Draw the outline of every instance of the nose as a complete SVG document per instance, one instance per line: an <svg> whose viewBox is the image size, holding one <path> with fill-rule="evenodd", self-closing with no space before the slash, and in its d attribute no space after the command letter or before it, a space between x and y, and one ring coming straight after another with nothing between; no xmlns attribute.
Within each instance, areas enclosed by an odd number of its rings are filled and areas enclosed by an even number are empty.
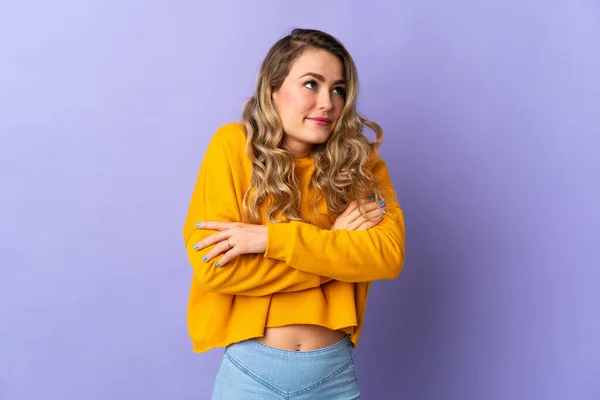
<svg viewBox="0 0 600 400"><path fill-rule="evenodd" d="M331 96L331 93L327 90L320 90L318 101L319 109L327 111L329 111L333 108L333 104Z"/></svg>

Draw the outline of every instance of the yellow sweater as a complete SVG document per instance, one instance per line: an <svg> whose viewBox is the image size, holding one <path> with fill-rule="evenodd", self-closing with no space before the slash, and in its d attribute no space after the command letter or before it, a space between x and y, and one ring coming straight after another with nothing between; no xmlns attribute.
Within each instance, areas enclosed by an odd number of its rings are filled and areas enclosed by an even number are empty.
<svg viewBox="0 0 600 400"><path fill-rule="evenodd" d="M371 170L381 186L387 212L380 224L373 228L361 231L329 230L333 222L329 216L324 198L317 202L318 216L313 211L314 194L308 184L315 168L312 158L296 159L296 172L301 186L302 200L301 216L305 222L263 223L269 227L265 254L244 254L223 267L214 266L220 257L205 263L202 259L213 246L200 251L193 250L193 245L214 232L196 229L196 223L202 221L244 222L242 214L242 200L251 180L251 163L245 152L246 140L241 123L231 123L220 128L212 138L202 163L183 229L183 234L189 260L194 272L188 301L187 324L194 352L203 352L215 347L224 347L232 343L263 336L265 328L299 323L319 325L345 331L351 335L353 346L357 345L365 313L365 308L370 284L373 280L397 278L403 266L405 242L404 218L396 198L386 165L378 158Z"/></svg>

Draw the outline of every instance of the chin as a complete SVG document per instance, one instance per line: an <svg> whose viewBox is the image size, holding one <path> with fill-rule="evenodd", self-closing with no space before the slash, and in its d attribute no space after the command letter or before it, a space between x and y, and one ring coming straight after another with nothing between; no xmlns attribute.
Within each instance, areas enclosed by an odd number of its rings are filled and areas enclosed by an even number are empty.
<svg viewBox="0 0 600 400"><path fill-rule="evenodd" d="M306 135L310 140L313 144L321 144L327 142L327 141L331 136L331 132L323 130L321 131L315 131L309 133L311 134Z"/></svg>
<svg viewBox="0 0 600 400"><path fill-rule="evenodd" d="M322 144L328 141L330 135L318 135L320 136L315 136L310 139L311 144Z"/></svg>

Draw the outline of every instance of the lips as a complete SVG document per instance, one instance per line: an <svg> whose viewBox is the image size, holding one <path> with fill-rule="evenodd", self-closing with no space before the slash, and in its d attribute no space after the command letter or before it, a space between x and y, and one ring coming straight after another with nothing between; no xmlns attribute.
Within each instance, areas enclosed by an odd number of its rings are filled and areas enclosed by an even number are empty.
<svg viewBox="0 0 600 400"><path fill-rule="evenodd" d="M331 122L332 121L328 118L324 117L309 117L306 119L308 119L320 126L326 126L330 124Z"/></svg>

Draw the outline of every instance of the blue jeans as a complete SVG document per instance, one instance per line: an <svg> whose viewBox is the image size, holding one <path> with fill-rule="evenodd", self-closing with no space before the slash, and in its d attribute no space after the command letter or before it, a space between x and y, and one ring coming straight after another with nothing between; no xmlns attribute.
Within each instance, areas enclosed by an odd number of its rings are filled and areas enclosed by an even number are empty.
<svg viewBox="0 0 600 400"><path fill-rule="evenodd" d="M353 353L349 335L334 345L325 348L311 351L291 351L274 348L253 340L247 340L227 347L219 365L212 396L212 400L285 400L289 399L300 400L316 399L323 400L349 400L360 399L358 383L355 372Z"/></svg>

